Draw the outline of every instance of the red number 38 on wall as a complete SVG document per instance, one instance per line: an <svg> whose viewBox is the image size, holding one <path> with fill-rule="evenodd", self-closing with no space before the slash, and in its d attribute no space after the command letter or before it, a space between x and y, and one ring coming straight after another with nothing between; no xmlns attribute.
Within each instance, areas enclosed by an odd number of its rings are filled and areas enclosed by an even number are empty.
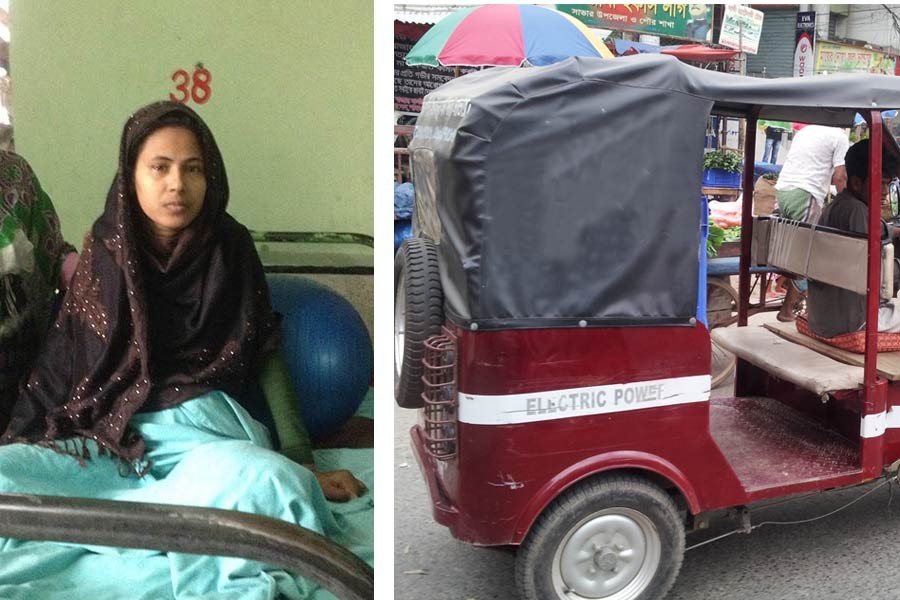
<svg viewBox="0 0 900 600"><path fill-rule="evenodd" d="M184 69L177 70L173 73L171 78L176 84L176 89L180 94L169 93L170 100L182 103L186 103L191 100L198 104L203 104L207 102L211 95L211 72L202 66L198 66L190 76Z"/></svg>

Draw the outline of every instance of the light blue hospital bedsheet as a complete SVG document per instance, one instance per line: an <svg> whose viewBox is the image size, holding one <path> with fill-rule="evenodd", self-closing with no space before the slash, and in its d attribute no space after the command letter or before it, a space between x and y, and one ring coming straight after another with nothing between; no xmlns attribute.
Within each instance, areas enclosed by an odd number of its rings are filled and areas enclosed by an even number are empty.
<svg viewBox="0 0 900 600"><path fill-rule="evenodd" d="M0 492L72 496L204 506L252 512L289 521L330 537L373 565L373 449L344 449L315 451L319 469L349 468L369 489L361 498L343 504L326 502L312 473L270 450L269 432L227 395L215 391L168 410L137 415L132 421L147 442L146 458L152 462L150 472L142 478L120 476L120 462L108 456L98 456L96 446L89 442L92 458L84 469L71 457L35 446L20 444L0 447ZM68 600L74 597L96 600L214 600L273 600L277 598L324 600L333 596L304 579L243 559L42 542L0 539L0 600Z"/></svg>

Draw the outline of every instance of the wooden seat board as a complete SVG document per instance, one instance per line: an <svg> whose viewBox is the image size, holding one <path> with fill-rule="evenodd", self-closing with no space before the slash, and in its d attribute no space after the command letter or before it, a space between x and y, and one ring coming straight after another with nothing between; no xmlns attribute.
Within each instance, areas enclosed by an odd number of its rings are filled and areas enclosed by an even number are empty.
<svg viewBox="0 0 900 600"><path fill-rule="evenodd" d="M792 340L788 339L760 326L722 327L713 329L709 336L722 347L730 351L737 356L779 378L793 383L816 394L830 393L839 390L857 389L861 386L863 378L863 369L858 366L844 363Z"/></svg>
<svg viewBox="0 0 900 600"><path fill-rule="evenodd" d="M825 343L803 334L798 331L795 323L772 322L764 324L765 328L786 339L797 343L843 363L861 367L864 366L864 355L848 351ZM878 353L877 365L876 370L879 375L891 381L900 381L900 351L896 352L882 352Z"/></svg>

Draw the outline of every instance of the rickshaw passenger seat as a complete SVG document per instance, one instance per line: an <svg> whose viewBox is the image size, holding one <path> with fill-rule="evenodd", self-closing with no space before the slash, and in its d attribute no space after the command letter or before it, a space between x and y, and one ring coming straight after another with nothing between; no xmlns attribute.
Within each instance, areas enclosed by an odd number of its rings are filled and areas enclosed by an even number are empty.
<svg viewBox="0 0 900 600"><path fill-rule="evenodd" d="M839 362L804 346L786 339L762 327L754 326L716 328L710 332L711 338L738 357L760 368L769 373L818 395L841 390L858 389L863 383L863 368Z"/></svg>
<svg viewBox="0 0 900 600"><path fill-rule="evenodd" d="M863 236L829 228L818 228L785 219L755 217L751 248L751 266L766 265L861 294L865 294L868 288L867 271L859 266L867 264L868 242ZM894 257L892 244L882 245L881 263L881 297L887 299L893 297L893 281Z"/></svg>

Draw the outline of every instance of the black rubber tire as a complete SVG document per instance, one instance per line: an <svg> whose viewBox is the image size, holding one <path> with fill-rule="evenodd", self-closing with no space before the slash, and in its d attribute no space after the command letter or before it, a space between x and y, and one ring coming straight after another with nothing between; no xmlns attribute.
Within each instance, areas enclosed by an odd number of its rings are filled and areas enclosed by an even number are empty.
<svg viewBox="0 0 900 600"><path fill-rule="evenodd" d="M628 600L647 600L663 598L675 581L683 560L685 537L683 521L671 497L661 488L641 477L629 474L619 474L592 478L576 484L553 501L537 519L517 553L515 573L519 597L523 600L568 600L569 596L564 595L554 584L552 571L555 554L573 528L587 517L602 510L624 508L639 512L649 520L659 535L660 553L658 566L645 586L628 596Z"/></svg>
<svg viewBox="0 0 900 600"><path fill-rule="evenodd" d="M395 315L395 319L403 318L404 341L401 355L395 339L395 399L398 405L405 408L422 408L422 387L424 343L429 337L440 334L444 320L443 311L443 297L440 278L437 249L433 242L422 238L409 238L404 240L395 257L395 307L399 305L398 300L405 303L405 315Z"/></svg>

